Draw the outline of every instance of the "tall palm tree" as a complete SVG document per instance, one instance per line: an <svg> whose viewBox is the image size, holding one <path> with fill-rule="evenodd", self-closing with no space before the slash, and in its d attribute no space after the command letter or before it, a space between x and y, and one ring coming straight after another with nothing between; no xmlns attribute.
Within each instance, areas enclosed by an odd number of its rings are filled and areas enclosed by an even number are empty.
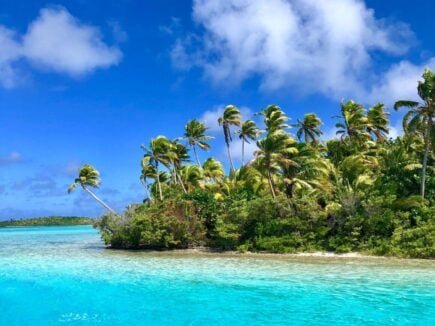
<svg viewBox="0 0 435 326"><path fill-rule="evenodd" d="M245 142L249 144L249 140L255 141L260 133L260 131L253 120L245 120L241 125L241 127L238 133L239 133L239 137L242 141L242 166L244 166L245 150Z"/></svg>
<svg viewBox="0 0 435 326"><path fill-rule="evenodd" d="M290 120L279 106L275 105L269 105L264 109L260 112L258 114L264 117L264 122L266 126L266 131L269 132L273 132L279 130L283 130L289 128L289 125L286 124L287 121Z"/></svg>
<svg viewBox="0 0 435 326"><path fill-rule="evenodd" d="M79 175L70 186L68 189L68 193L70 193L79 185L93 198L99 203L111 212L111 213L115 214L117 213L102 200L89 189L88 187L97 188L101 185L100 175L99 171L90 165L85 163L79 170Z"/></svg>
<svg viewBox="0 0 435 326"><path fill-rule="evenodd" d="M435 137L433 127L435 115L435 73L428 69L426 69L423 74L423 81L418 82L417 91L423 103L415 102L417 101L403 100L397 101L394 106L394 109L397 110L402 107L406 107L410 109L405 115L403 119L403 127L406 134L421 134L424 141L424 151L422 163L421 178L421 187L420 191L423 198L425 197L426 174L429 154L432 152L432 141Z"/></svg>
<svg viewBox="0 0 435 326"><path fill-rule="evenodd" d="M297 148L293 146L296 141L285 132L281 130L276 130L278 131L268 133L266 137L256 142L259 149L254 152L258 164L263 170L266 175L273 198L276 198L276 193L273 180L273 172L281 166L286 166L294 164L296 163L288 157L289 155L297 153Z"/></svg>
<svg viewBox="0 0 435 326"><path fill-rule="evenodd" d="M185 131L184 136L187 140L194 152L198 167L202 167L196 150L196 146L204 150L207 150L211 147L207 141L214 138L205 134L208 129L205 124L196 119L188 121L185 127Z"/></svg>
<svg viewBox="0 0 435 326"><path fill-rule="evenodd" d="M322 122L318 116L314 113L310 113L305 115L303 121L298 119L298 123L292 126L299 127L296 134L299 140L304 136L305 144L318 144L319 138L322 134L322 132L319 127L322 125Z"/></svg>
<svg viewBox="0 0 435 326"><path fill-rule="evenodd" d="M375 137L377 142L384 142L386 139L389 132L389 121L388 117L389 113L385 111L385 107L382 103L378 103L368 109L367 118L368 120L367 131Z"/></svg>
<svg viewBox="0 0 435 326"><path fill-rule="evenodd" d="M173 147L173 143L164 136L158 136L158 137L151 139L149 147L142 145L141 147L145 150L144 159L148 159L150 164L154 167L157 173L157 182L159 193L160 200L163 200L163 196L161 184L159 174L159 164L163 164L165 166L169 166L171 160L171 156L173 156L171 150Z"/></svg>
<svg viewBox="0 0 435 326"><path fill-rule="evenodd" d="M341 104L341 116L334 116L342 121L335 124L337 129L338 127L337 135L341 135L342 140L348 139L352 141L357 139L361 140L369 138L369 134L366 130L368 125L368 119L365 113L365 110L363 106L351 100Z"/></svg>
<svg viewBox="0 0 435 326"><path fill-rule="evenodd" d="M235 170L230 150L230 143L232 140L231 131L230 126L240 126L241 121L241 117L240 110L236 106L232 105L228 105L225 109L222 116L218 120L219 125L223 127L223 129L227 150L232 172Z"/></svg>

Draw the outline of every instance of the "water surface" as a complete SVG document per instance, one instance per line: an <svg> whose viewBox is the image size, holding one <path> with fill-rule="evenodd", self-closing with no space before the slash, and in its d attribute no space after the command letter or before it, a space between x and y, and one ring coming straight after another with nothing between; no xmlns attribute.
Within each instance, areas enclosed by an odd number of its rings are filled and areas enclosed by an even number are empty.
<svg viewBox="0 0 435 326"><path fill-rule="evenodd" d="M216 254L154 253L116 251L105 249L96 230L88 226L62 227L0 228L0 325L256 325L296 325L300 324L315 325L363 325L372 324L435 325L435 261L386 259L342 259L299 257L270 257Z"/></svg>

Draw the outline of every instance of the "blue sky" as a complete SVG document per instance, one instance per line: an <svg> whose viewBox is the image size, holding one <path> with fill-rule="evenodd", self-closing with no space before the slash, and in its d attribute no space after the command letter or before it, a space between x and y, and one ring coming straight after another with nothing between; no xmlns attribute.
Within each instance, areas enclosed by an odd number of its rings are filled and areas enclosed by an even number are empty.
<svg viewBox="0 0 435 326"><path fill-rule="evenodd" d="M289 0L272 0L118 1L0 1L0 219L48 215L82 215L97 216L104 211L99 205L80 191L67 196L66 189L83 163L90 163L100 170L103 183L98 193L119 211L129 203L140 201L145 196L138 179L142 152L139 146L160 133L172 138L182 135L187 120L197 117L207 122L215 138L212 152L200 154L202 159L210 155L225 160L224 146L215 120L224 105L232 103L240 107L246 118L270 103L278 103L294 121L308 112L316 112L324 122L325 139L334 135L332 115L338 112L340 100L352 98L368 106L381 100L389 106L398 98L415 98L415 85L425 66L435 68L435 35L432 22L435 6L431 1ZM400 113L392 113L393 136L400 133ZM239 143L235 142L232 151L239 158Z"/></svg>

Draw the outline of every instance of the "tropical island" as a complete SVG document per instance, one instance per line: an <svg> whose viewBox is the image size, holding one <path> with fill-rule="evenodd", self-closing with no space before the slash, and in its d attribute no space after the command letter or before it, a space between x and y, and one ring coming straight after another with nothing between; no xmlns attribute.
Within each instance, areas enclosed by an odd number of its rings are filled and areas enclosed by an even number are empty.
<svg viewBox="0 0 435 326"><path fill-rule="evenodd" d="M227 175L221 162L211 157L200 163L197 151L210 149L208 127L196 118L186 123L182 137L172 140L164 136L153 138L148 145L142 145L144 152L140 177L146 196L142 204L132 204L123 212L118 214L88 188L100 186L99 172L89 164L84 165L68 192L80 186L110 211L97 222L103 239L111 248L130 249L171 249L204 246L229 250L289 253L316 251L351 252L355 251L373 255L425 258L435 258L435 176L433 144L435 140L433 125L435 114L435 73L426 69L418 86L418 91L421 101L402 100L395 102L394 109L406 108L403 120L404 134L393 139L389 137L389 113L381 102L367 109L362 105L353 101L342 102L336 125L338 138L320 142L322 122L315 113L309 113L292 125L288 125L289 118L284 110L277 105L269 105L258 113L263 119L264 128L260 129L252 120L244 120L239 109L234 105L228 105L219 120L228 151L229 171ZM236 167L231 157L230 144L234 137L239 137L242 143L241 150L245 158L245 143L255 142L257 147L252 160ZM295 128L295 137L290 132L289 127Z"/></svg>
<svg viewBox="0 0 435 326"><path fill-rule="evenodd" d="M46 217L41 217L26 219L12 219L4 221L0 221L0 227L17 227L40 226L64 226L87 225L93 225L95 222L95 220L86 217L68 216L50 216Z"/></svg>

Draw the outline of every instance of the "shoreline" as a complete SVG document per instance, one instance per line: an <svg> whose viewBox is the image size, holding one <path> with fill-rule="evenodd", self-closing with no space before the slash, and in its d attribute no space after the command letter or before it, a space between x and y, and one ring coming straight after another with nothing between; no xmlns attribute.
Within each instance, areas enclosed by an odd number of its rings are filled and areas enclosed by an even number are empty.
<svg viewBox="0 0 435 326"><path fill-rule="evenodd" d="M416 262L420 261L427 262L435 262L435 259L431 258L411 258L392 256L378 256L365 254L358 252L343 253L325 252L320 251L310 252L288 253L258 252L250 252L252 251L243 252L232 250L217 250L212 248L202 247L198 248L178 249L157 250L155 249L140 249L136 250L128 249L119 249L107 247L105 248L117 252L122 252L137 253L161 255L172 255L177 256L190 255L224 257L271 258L297 258L343 260L366 260L411 261Z"/></svg>

